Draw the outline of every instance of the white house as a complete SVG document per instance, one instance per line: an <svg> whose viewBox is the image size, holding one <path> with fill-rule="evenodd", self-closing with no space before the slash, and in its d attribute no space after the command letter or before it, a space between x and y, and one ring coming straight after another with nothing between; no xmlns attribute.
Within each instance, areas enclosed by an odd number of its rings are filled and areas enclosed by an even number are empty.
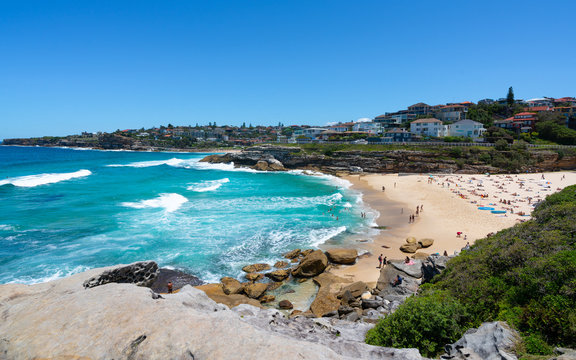
<svg viewBox="0 0 576 360"><path fill-rule="evenodd" d="M303 136L309 139L315 139L323 132L327 130L324 128L303 128L301 129L295 130L292 135L292 140L294 141L298 138Z"/></svg>
<svg viewBox="0 0 576 360"><path fill-rule="evenodd" d="M366 132L373 133L377 133L381 132L383 126L379 123L373 122L359 122L354 124L352 128L352 131Z"/></svg>
<svg viewBox="0 0 576 360"><path fill-rule="evenodd" d="M420 119L410 122L410 132L413 134L429 136L436 137L440 137L445 135L445 127L440 120L433 118L428 118L424 119Z"/></svg>
<svg viewBox="0 0 576 360"><path fill-rule="evenodd" d="M448 133L450 136L454 136L469 137L475 139L482 137L482 135L486 130L483 124L472 120L466 119L467 120L462 120L449 125L449 129Z"/></svg>

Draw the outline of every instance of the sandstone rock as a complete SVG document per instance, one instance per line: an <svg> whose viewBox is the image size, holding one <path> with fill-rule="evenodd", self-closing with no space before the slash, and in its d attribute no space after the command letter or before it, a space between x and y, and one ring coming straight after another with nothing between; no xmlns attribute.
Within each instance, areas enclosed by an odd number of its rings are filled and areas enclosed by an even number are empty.
<svg viewBox="0 0 576 360"><path fill-rule="evenodd" d="M429 254L421 252L418 252L411 256L413 259L420 260L424 260L430 256Z"/></svg>
<svg viewBox="0 0 576 360"><path fill-rule="evenodd" d="M288 300L283 300L278 303L279 308L282 309L286 310L293 309L293 304Z"/></svg>
<svg viewBox="0 0 576 360"><path fill-rule="evenodd" d="M406 238L406 243L411 244L415 244L416 242L416 238L414 237L410 237Z"/></svg>
<svg viewBox="0 0 576 360"><path fill-rule="evenodd" d="M158 265L153 261L146 261L144 262L138 262L108 270L105 271L98 275L87 280L83 284L84 288L91 288L110 283L131 283L140 286L150 286L154 281L159 272Z"/></svg>
<svg viewBox="0 0 576 360"><path fill-rule="evenodd" d="M259 273L250 272L250 273L245 274L245 278L250 281L254 282L259 280L263 278L264 276L263 274Z"/></svg>
<svg viewBox="0 0 576 360"><path fill-rule="evenodd" d="M291 263L298 263L299 261L299 259L297 258L293 258L292 260L291 258Z"/></svg>
<svg viewBox="0 0 576 360"><path fill-rule="evenodd" d="M265 274L265 276L271 279L276 282L279 282L285 280L289 275L289 270L275 270L277 271L270 272Z"/></svg>
<svg viewBox="0 0 576 360"><path fill-rule="evenodd" d="M303 313L301 310L294 310L290 313L289 317L292 317L300 315Z"/></svg>
<svg viewBox="0 0 576 360"><path fill-rule="evenodd" d="M458 359L513 360L518 359L514 354L514 350L520 339L520 335L513 329L503 322L491 322L489 323L484 323L477 329L469 329L456 343L445 346L446 354L440 358L447 359Z"/></svg>
<svg viewBox="0 0 576 360"><path fill-rule="evenodd" d="M418 242L421 246L422 248L426 248L432 246L434 242L434 240L429 238L426 238L418 240Z"/></svg>
<svg viewBox="0 0 576 360"><path fill-rule="evenodd" d="M300 255L304 257L305 257L311 253L315 251L312 249L305 249L307 250L303 250Z"/></svg>
<svg viewBox="0 0 576 360"><path fill-rule="evenodd" d="M313 279L315 283L320 287L314 300L310 306L310 309L316 317L323 317L325 314L337 311L341 304L341 301L336 296L335 292L341 285L343 283L349 282L349 280L336 276L330 273L323 273Z"/></svg>
<svg viewBox="0 0 576 360"><path fill-rule="evenodd" d="M232 308L241 304L249 304L255 306L261 306L259 302L244 295L238 294L232 294L228 295L224 293L222 284L206 284L195 287L196 289L203 290L209 298L218 303L223 304L231 308Z"/></svg>
<svg viewBox="0 0 576 360"><path fill-rule="evenodd" d="M275 296L273 295L269 295L270 294L266 295L262 295L259 300L262 303L266 303L271 302L275 300Z"/></svg>
<svg viewBox="0 0 576 360"><path fill-rule="evenodd" d="M274 264L274 267L279 269L288 267L289 265L289 263L285 261L279 261Z"/></svg>
<svg viewBox="0 0 576 360"><path fill-rule="evenodd" d="M414 243L408 243L400 246L400 250L403 252L408 253L415 253L419 248L418 244Z"/></svg>
<svg viewBox="0 0 576 360"><path fill-rule="evenodd" d="M366 299L371 299L372 295L371 292L367 291L362 294L360 298L363 300Z"/></svg>
<svg viewBox="0 0 576 360"><path fill-rule="evenodd" d="M259 264L255 264L244 266L242 269L243 271L248 273L266 271L264 270L269 270L271 269L270 265L263 263L257 263Z"/></svg>
<svg viewBox="0 0 576 360"><path fill-rule="evenodd" d="M317 250L312 252L305 256L297 267L292 271L292 275L296 277L312 277L317 275L323 272L328 264L328 260L325 254L321 250Z"/></svg>
<svg viewBox="0 0 576 360"><path fill-rule="evenodd" d="M358 255L357 250L353 249L331 249L325 252L327 256L329 261L336 264L340 264L349 265L354 264Z"/></svg>
<svg viewBox="0 0 576 360"><path fill-rule="evenodd" d="M262 171L266 171L270 170L270 168L268 162L264 161L260 160L262 161L258 161L252 168L256 170Z"/></svg>
<svg viewBox="0 0 576 360"><path fill-rule="evenodd" d="M249 298L256 299L263 295L266 290L267 290L268 286L267 284L261 283L254 283L248 285L244 287L244 291Z"/></svg>
<svg viewBox="0 0 576 360"><path fill-rule="evenodd" d="M292 259L296 258L300 255L301 251L300 249L296 249L284 254L284 257L288 259Z"/></svg>
<svg viewBox="0 0 576 360"><path fill-rule="evenodd" d="M223 292L227 295L234 294L238 294L242 292L243 288L242 284L237 280L233 278L229 277L223 277L221 280Z"/></svg>
<svg viewBox="0 0 576 360"><path fill-rule="evenodd" d="M268 164L269 170L276 171L284 171L286 170L282 163L279 161L273 158L272 158L268 160Z"/></svg>
<svg viewBox="0 0 576 360"><path fill-rule="evenodd" d="M361 281L358 281L344 287L338 294L338 298L343 298L345 293L348 291L352 297L356 298L359 297L365 292L369 291L370 289L367 284Z"/></svg>

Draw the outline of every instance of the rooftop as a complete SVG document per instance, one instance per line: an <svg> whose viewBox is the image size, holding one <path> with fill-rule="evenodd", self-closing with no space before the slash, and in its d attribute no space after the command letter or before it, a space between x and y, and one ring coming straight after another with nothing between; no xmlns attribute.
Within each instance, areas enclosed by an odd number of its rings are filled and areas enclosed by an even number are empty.
<svg viewBox="0 0 576 360"><path fill-rule="evenodd" d="M434 118L427 118L423 119L419 119L411 122L412 123L441 123L443 122L439 120Z"/></svg>

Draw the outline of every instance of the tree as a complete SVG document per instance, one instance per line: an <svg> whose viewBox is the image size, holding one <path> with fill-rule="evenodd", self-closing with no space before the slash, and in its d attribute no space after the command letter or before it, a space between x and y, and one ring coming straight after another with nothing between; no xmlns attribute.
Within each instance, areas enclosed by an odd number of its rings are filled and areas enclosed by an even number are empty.
<svg viewBox="0 0 576 360"><path fill-rule="evenodd" d="M513 88L511 87L510 86L508 91L507 98L507 104L510 108L515 102Z"/></svg>
<svg viewBox="0 0 576 360"><path fill-rule="evenodd" d="M173 129L174 127L170 122L168 125L168 129Z"/></svg>
<svg viewBox="0 0 576 360"><path fill-rule="evenodd" d="M493 119L492 115L489 110L484 107L484 106L479 105L475 105L470 107L468 111L467 116L470 120L473 120L481 123L487 126L489 126L493 123Z"/></svg>

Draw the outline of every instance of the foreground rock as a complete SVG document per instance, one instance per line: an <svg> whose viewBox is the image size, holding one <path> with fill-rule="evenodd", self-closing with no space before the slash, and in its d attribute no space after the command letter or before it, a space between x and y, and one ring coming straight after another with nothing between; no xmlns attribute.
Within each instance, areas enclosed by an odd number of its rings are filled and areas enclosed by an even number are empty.
<svg viewBox="0 0 576 360"><path fill-rule="evenodd" d="M430 255L422 264L423 280L425 282L429 281L436 275L440 274L446 267L447 262L452 258L449 256L434 255Z"/></svg>
<svg viewBox="0 0 576 360"><path fill-rule="evenodd" d="M350 265L355 264L358 254L357 250L353 249L331 249L326 251L326 255L331 263L337 264Z"/></svg>
<svg viewBox="0 0 576 360"><path fill-rule="evenodd" d="M14 284L0 285L0 312L3 317L0 323L0 357L13 360L38 358L63 359L308 359L422 359L416 349L393 349L371 346L352 338L356 332L365 332L366 328L363 324L344 325L340 328L328 322L309 322L299 316L292 322L275 312L251 316L241 313L244 317L213 301L202 291L187 285L178 293L154 298L151 289L124 283L112 283L85 289L83 285L86 280L115 268L97 269L55 281L30 286ZM258 308L250 306L251 311L260 314ZM216 284L224 297L220 284Z"/></svg>
<svg viewBox="0 0 576 360"><path fill-rule="evenodd" d="M128 283L135 284L139 286L151 286L159 272L158 265L153 261L147 261L145 262L138 262L104 271L97 275L85 281L83 285L86 288L90 288L110 283Z"/></svg>
<svg viewBox="0 0 576 360"><path fill-rule="evenodd" d="M493 322L489 323L484 323L477 329L471 329L466 332L460 340L453 344L446 346L446 354L440 358L447 359L462 360L466 359L471 360L479 359L486 360L516 360L517 358L514 354L514 350L520 339L520 335L503 322Z"/></svg>
<svg viewBox="0 0 576 360"><path fill-rule="evenodd" d="M317 251L312 251L305 256L300 263L296 268L292 270L292 275L296 277L313 277L323 272L326 268L328 264L328 259L324 253L320 250L315 250Z"/></svg>

